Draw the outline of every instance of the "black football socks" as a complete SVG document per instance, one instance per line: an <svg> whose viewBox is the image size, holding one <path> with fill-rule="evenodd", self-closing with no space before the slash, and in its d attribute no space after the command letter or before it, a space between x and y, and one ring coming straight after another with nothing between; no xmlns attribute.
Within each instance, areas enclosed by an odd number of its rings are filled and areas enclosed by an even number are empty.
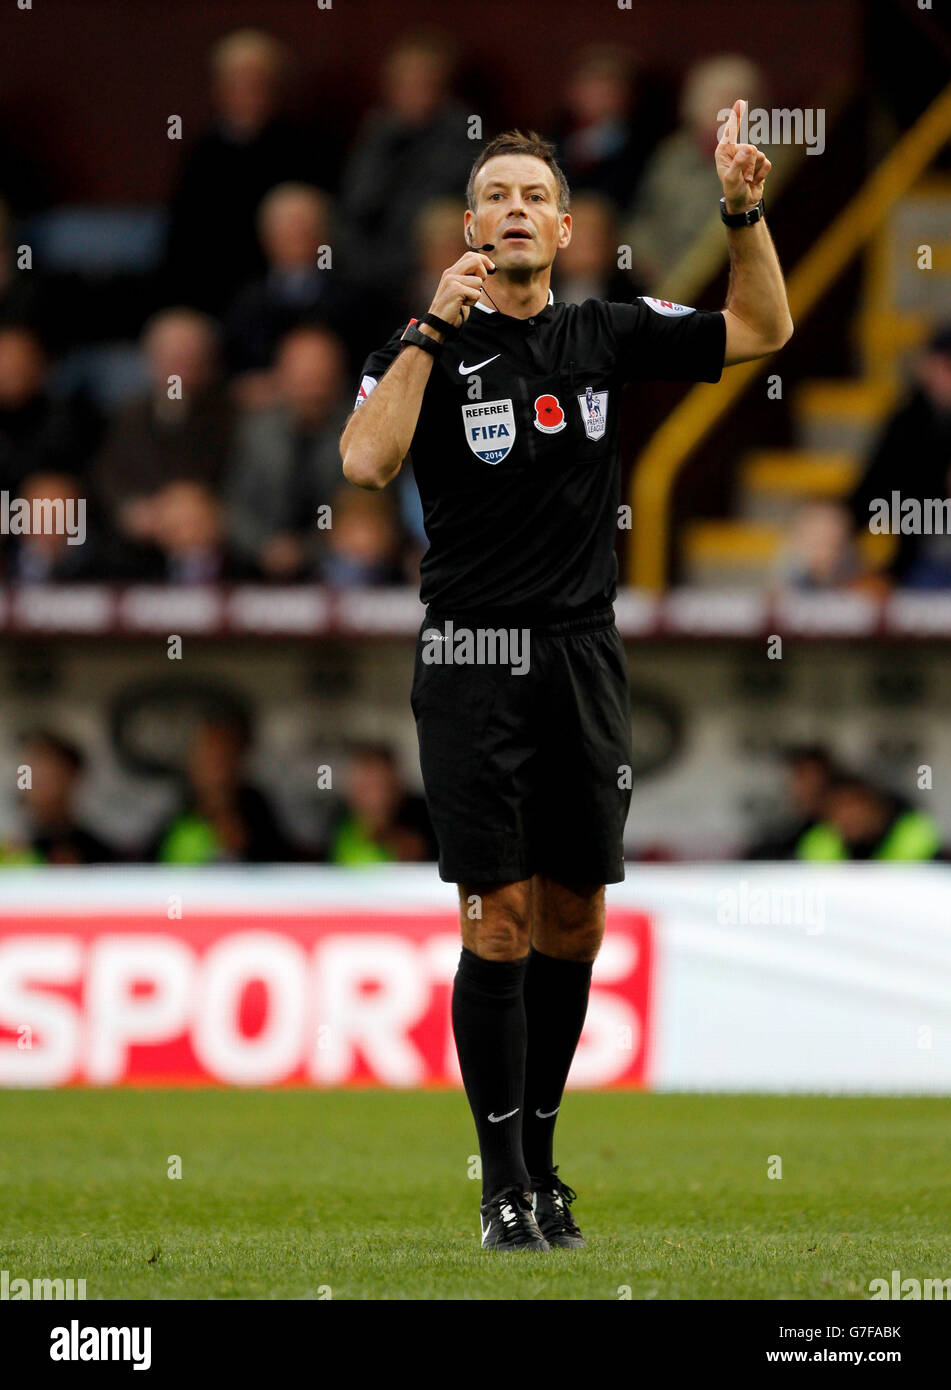
<svg viewBox="0 0 951 1390"><path fill-rule="evenodd" d="M531 1177L539 1180L553 1170L553 1135L566 1081L586 1016L593 963L557 959L541 953L532 947L525 974L524 997L528 1039L522 1128L524 1159Z"/></svg>
<svg viewBox="0 0 951 1390"><path fill-rule="evenodd" d="M515 961L489 961L463 947L454 981L452 1000L452 1023L463 1081L476 1126L482 1161L483 1202L513 1184L530 1191L531 1185L523 1154L523 1108L527 1043L526 1030L525 979L529 956Z"/></svg>

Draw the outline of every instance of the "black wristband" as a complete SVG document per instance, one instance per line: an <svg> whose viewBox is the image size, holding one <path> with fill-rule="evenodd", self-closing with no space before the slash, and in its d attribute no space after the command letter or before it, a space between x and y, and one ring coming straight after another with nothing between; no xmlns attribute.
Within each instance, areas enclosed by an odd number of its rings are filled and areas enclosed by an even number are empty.
<svg viewBox="0 0 951 1390"><path fill-rule="evenodd" d="M451 324L431 312L426 312L418 321L431 327L435 330L443 334L444 338L448 340L456 337L459 332L459 327Z"/></svg>
<svg viewBox="0 0 951 1390"><path fill-rule="evenodd" d="M733 228L740 228L753 225L765 216L765 201L764 197L753 207L738 213L731 213L727 212L725 196L720 198L720 213L723 223L727 226Z"/></svg>
<svg viewBox="0 0 951 1390"><path fill-rule="evenodd" d="M427 335L422 334L414 324L409 324L401 336L400 341L403 346L410 345L417 346L425 351L435 359L440 357L443 345Z"/></svg>

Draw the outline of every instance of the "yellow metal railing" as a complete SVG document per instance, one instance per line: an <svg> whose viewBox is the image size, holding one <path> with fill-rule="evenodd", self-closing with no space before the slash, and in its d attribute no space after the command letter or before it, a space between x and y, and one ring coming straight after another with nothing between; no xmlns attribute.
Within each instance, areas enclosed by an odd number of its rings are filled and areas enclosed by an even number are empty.
<svg viewBox="0 0 951 1390"><path fill-rule="evenodd" d="M719 384L697 383L660 426L635 464L630 493L634 516L633 543L628 554L628 580L638 587L659 591L665 586L670 522L670 498L675 478L686 459L742 394L751 380L773 360L766 357L730 367ZM788 277L787 290L794 325L800 323L857 252L875 234L894 203L908 191L951 136L951 86L947 87L908 131Z"/></svg>

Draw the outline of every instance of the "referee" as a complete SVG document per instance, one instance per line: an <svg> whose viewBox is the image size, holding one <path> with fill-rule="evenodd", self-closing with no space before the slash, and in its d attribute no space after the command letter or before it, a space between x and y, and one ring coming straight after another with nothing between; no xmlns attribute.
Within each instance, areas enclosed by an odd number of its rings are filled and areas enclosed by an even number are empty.
<svg viewBox="0 0 951 1390"><path fill-rule="evenodd" d="M620 477L618 394L628 380L719 381L724 366L769 355L790 339L792 325L780 266L763 215L763 187L771 164L755 147L737 143L744 103L737 101L715 151L732 268L726 308L711 313L645 297L628 304L589 300L579 306L554 303L549 284L554 256L570 242L569 188L550 146L533 133L508 132L483 147L469 175L464 228L470 250L443 273L430 308L370 357L340 443L345 477L366 489L384 488L411 454L430 546L421 564L421 598L427 608L416 651L412 697L426 797L439 844L441 878L458 885L463 946L453 988L452 1022L464 1085L476 1124L482 1159L482 1246L541 1250L585 1244L570 1207L576 1195L558 1176L552 1134L586 1013L591 973L604 931L604 884L623 881L622 835L630 800L627 773L631 760L626 658L613 618Z"/></svg>

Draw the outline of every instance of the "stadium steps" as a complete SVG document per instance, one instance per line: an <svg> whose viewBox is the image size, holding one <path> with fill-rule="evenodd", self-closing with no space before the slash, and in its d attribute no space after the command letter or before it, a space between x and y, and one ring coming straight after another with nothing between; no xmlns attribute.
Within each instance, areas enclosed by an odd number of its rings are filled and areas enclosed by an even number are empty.
<svg viewBox="0 0 951 1390"><path fill-rule="evenodd" d="M747 456L740 469L740 508L742 517L756 522L786 523L798 504L809 498L843 498L849 495L859 476L859 463L855 454L844 451L788 450L758 450Z"/></svg>
<svg viewBox="0 0 951 1390"><path fill-rule="evenodd" d="M691 523L685 530L686 583L703 587L725 589L763 589L776 577L787 534L787 527L766 521L740 520L723 521L708 520ZM858 537L859 550L868 567L876 570L885 567L894 553L897 541L894 536L866 533Z"/></svg>
<svg viewBox="0 0 951 1390"><path fill-rule="evenodd" d="M862 302L853 324L858 374L850 379L806 380L793 389L791 405L796 444L793 448L752 451L742 461L738 477L737 514L730 519L689 522L682 532L683 569L685 582L716 587L764 587L774 573L781 555L788 524L798 505L809 498L846 498L861 474L862 461L905 386L907 361L941 319L951 320L951 178L929 176L896 206L865 254ZM895 538L863 535L859 544L868 562L876 568L888 562ZM931 247L932 270L918 269L919 247Z"/></svg>
<svg viewBox="0 0 951 1390"><path fill-rule="evenodd" d="M689 524L684 532L685 579L688 584L726 588L760 587L775 565L782 548L784 533L783 527L763 522L730 519L697 521Z"/></svg>
<svg viewBox="0 0 951 1390"><path fill-rule="evenodd" d="M796 388L791 399L797 439L803 449L826 452L841 451L857 456L864 454L893 406L898 394L898 384L892 375L879 374L858 379L805 381Z"/></svg>

